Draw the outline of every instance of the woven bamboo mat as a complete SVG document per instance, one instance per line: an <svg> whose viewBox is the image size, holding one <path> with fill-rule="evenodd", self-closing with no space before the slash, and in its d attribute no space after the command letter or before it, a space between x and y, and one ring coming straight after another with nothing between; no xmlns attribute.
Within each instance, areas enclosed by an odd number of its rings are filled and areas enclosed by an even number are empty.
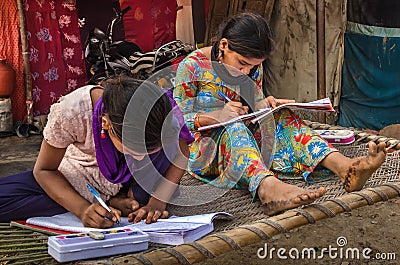
<svg viewBox="0 0 400 265"><path fill-rule="evenodd" d="M231 190L221 197L210 203L193 207L168 206L168 210L172 214L181 216L221 211L225 211L234 215L235 219L231 221L216 221L214 235L218 234L222 231L231 231L236 228L263 220L267 217L263 213L263 209L258 201L251 202L251 197L248 191L240 190ZM38 233L14 227L10 227L9 224L0 224L0 265L7 264L53 264L57 262L47 254L47 236ZM390 183L400 182L400 151L396 151L388 154L385 162L374 174L367 182L365 186L366 189ZM334 177L332 180L316 183L311 185L307 184L303 181L290 181L290 183L303 187L310 188L316 188L322 186L327 188L327 194L315 202L317 204L323 203L332 199L343 196L347 193L338 179ZM348 146L337 146L340 152L348 156L353 157L364 155L367 153L366 144L356 144ZM118 263L118 259L123 260L126 264L126 259L134 257L136 262L139 256L126 254L115 257L105 258L94 261L88 261L90 263L109 264ZM200 182L186 175L182 183L184 185L199 185ZM149 250L144 253L159 249L164 250L170 250L161 245L150 244ZM202 196L208 196L205 192ZM85 264L82 260L79 264Z"/></svg>
<svg viewBox="0 0 400 265"><path fill-rule="evenodd" d="M248 191L244 190L231 190L222 197L210 203L193 207L168 206L170 213L178 216L182 216L222 211L228 212L234 215L234 220L227 222L226 221L216 222L215 232L230 230L241 225L248 224L266 218L263 212L263 208L258 200L252 203L252 198ZM372 188L387 183L400 182L400 151L396 151L388 154L386 160L367 182L364 188ZM340 181L336 176L332 176L331 180L324 181L312 184L308 184L301 180L291 180L286 182L305 188L313 188L324 187L328 190L324 196L316 200L315 203L320 203L343 195L347 193ZM346 146L335 146L340 152L349 157L354 157L365 156L367 153L367 144L355 144ZM200 185L201 181L186 176L182 182L183 185ZM208 194L204 194L206 197Z"/></svg>

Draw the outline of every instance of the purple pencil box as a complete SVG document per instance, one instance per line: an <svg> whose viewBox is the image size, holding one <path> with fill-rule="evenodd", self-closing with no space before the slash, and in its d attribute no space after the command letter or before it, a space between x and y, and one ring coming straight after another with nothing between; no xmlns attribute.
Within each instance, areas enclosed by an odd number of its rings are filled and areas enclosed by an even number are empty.
<svg viewBox="0 0 400 265"><path fill-rule="evenodd" d="M100 233L104 234L104 239L100 240L95 239L90 236L90 233L70 234L51 236L48 239L48 253L55 258L58 262L62 262L87 259L90 258L94 258L132 252L140 251L148 249L148 244L149 238L147 234L134 228L124 227L126 228L119 228L100 231Z"/></svg>

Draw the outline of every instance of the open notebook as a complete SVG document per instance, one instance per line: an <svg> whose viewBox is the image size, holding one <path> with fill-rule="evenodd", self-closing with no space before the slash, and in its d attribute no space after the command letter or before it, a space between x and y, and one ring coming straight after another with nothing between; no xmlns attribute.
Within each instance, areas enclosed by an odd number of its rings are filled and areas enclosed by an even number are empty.
<svg viewBox="0 0 400 265"><path fill-rule="evenodd" d="M282 108L297 109L314 111L318 111L333 112L335 111L332 106L331 102L329 98L322 99L306 103L288 103L280 105L275 108L268 108L262 109L258 111L236 117L230 120L223 122L215 124L200 127L197 131L203 131L225 126L232 123L251 119L252 124L262 120L272 113L277 111Z"/></svg>
<svg viewBox="0 0 400 265"><path fill-rule="evenodd" d="M167 219L159 219L156 223L147 224L143 221L136 224L130 223L126 217L121 218L120 224L115 224L113 228L103 229L84 227L80 220L76 216L69 212L49 217L33 217L26 220L26 223L29 224L59 230L71 232L87 233L91 231L108 231L114 229L118 229L135 228L149 235L149 241L162 244L177 245L197 240L207 234L214 230L213 220L217 218L231 220L233 216L225 212L220 212L198 215L180 217L172 216Z"/></svg>
<svg viewBox="0 0 400 265"><path fill-rule="evenodd" d="M189 242L192 242L206 235L214 230L214 226L213 221L216 219L232 220L234 218L231 214L224 212L216 212L218 213L213 213L181 217L177 217L173 216L167 219L160 219L156 222L151 224L145 224L143 221L131 226L142 231L149 235L149 241L151 242L170 245L178 245Z"/></svg>
<svg viewBox="0 0 400 265"><path fill-rule="evenodd" d="M80 220L80 219L70 212L65 213L48 217L34 217L26 219L26 223L38 226L47 227L52 229L70 232L77 232L82 233L92 231L97 231L108 230L106 229L100 229L85 227ZM133 224L128 222L128 218L122 217L119 225L115 224L113 228L122 228L126 226Z"/></svg>

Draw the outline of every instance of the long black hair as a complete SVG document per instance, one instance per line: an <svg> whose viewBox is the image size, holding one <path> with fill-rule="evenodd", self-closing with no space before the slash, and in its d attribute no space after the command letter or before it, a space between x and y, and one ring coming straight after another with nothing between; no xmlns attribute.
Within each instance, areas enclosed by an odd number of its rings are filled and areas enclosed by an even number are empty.
<svg viewBox="0 0 400 265"><path fill-rule="evenodd" d="M218 37L218 43L222 38L226 38L228 41L228 48L233 51L245 57L250 58L265 59L271 54L273 47L272 31L267 21L260 15L252 13L241 13L232 17L225 23L221 25Z"/></svg>
<svg viewBox="0 0 400 265"><path fill-rule="evenodd" d="M102 85L105 89L103 95L104 111L104 115L107 115L111 123L112 129L117 138L123 143L123 145L138 153L145 153L156 149L162 147L162 134L170 134L176 137L177 131L173 122L172 105L167 94L159 87L149 82L122 76L117 78L107 79Z"/></svg>

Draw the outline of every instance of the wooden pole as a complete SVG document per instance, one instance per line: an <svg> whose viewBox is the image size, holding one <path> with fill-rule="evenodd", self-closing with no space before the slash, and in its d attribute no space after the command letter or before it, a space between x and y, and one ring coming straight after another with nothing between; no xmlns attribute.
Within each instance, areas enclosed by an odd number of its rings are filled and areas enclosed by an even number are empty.
<svg viewBox="0 0 400 265"><path fill-rule="evenodd" d="M117 265L130 264L135 264L139 265L148 264L161 264L166 265L193 264L197 262L204 261L207 257L195 246L188 244L185 244L173 247L174 253L180 253L189 263L182 262L169 252L162 249L142 254L140 258L136 254L112 259L112 263ZM318 204L324 209L328 210L333 217L346 211L341 204L346 205L350 210L362 207L370 204L363 196L370 198L371 204L385 200L378 194L384 194L385 199L390 199L400 196L400 190L399 182L394 182L392 187L385 185L373 188L361 190L361 195L356 193L348 193L335 199L336 201L329 200ZM292 229L297 228L310 223L306 216L294 210L289 210L282 214L267 218L272 222L289 231ZM235 242L239 246L241 247L264 241L256 233L240 227L221 233ZM215 256L218 256L234 250L227 242L211 234L195 242L210 252ZM315 221L325 219L330 217L313 204L301 208ZM261 221L249 225L262 231L270 236L281 233L277 229L272 226Z"/></svg>
<svg viewBox="0 0 400 265"><path fill-rule="evenodd" d="M212 16L214 12L215 6L215 0L211 0L209 6L207 21L206 26L205 37L204 42L204 46L210 45L212 36L211 28L212 22Z"/></svg>
<svg viewBox="0 0 400 265"><path fill-rule="evenodd" d="M32 125L33 119L33 114L32 109L33 105L32 96L31 75L30 71L29 58L28 43L26 33L26 24L24 12L24 6L22 0L17 0L18 8L18 12L20 24L20 33L22 48L22 53L24 69L24 77L25 93L27 113L27 123Z"/></svg>
<svg viewBox="0 0 400 265"><path fill-rule="evenodd" d="M317 99L326 98L326 67L325 44L325 0L317 0L317 15L316 19L317 33ZM319 112L319 122L326 123L326 117L323 112Z"/></svg>
<svg viewBox="0 0 400 265"><path fill-rule="evenodd" d="M271 20L273 8L275 4L275 0L267 0L266 6L264 12L264 18L267 19L268 22L272 21Z"/></svg>

